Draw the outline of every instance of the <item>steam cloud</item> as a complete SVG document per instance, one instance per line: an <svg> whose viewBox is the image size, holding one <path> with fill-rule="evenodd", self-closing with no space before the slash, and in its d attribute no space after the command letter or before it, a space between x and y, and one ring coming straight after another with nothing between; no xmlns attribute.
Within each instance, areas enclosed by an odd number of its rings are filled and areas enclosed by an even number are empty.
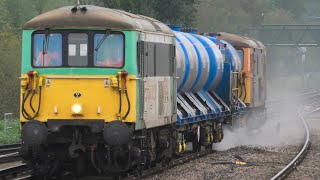
<svg viewBox="0 0 320 180"><path fill-rule="evenodd" d="M266 112L266 120L264 124L262 119L261 114L256 114L257 118L252 118L249 120L256 121L260 121L262 125L258 128L240 127L231 127L224 126L224 138L221 143L213 144L213 149L219 151L227 150L234 147L247 145L262 146L273 146L286 145L297 144L303 141L303 135L304 131L303 126L297 115L296 108L300 103L296 101L289 101L291 102L284 103L280 105L275 105L267 107Z"/></svg>

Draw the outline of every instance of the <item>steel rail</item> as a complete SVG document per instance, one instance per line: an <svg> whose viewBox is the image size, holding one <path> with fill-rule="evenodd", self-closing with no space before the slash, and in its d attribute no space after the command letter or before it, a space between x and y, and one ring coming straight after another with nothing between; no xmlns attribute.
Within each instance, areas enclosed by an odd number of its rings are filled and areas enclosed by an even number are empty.
<svg viewBox="0 0 320 180"><path fill-rule="evenodd" d="M9 176L9 177L14 178L14 177L18 178L18 174L22 174L29 173L30 170L25 163L21 163L19 164L18 164L6 167L7 168L0 169L0 178L5 179Z"/></svg>
<svg viewBox="0 0 320 180"><path fill-rule="evenodd" d="M305 130L306 130L305 135L306 138L304 144L302 148L292 161L285 167L274 176L270 179L272 180L275 180L284 179L289 176L292 171L301 163L305 156L311 143L310 140L310 133L309 128L304 117L304 115L309 115L307 114L313 113L320 110L320 108L317 108L317 109L311 112L306 114L302 114L299 108L297 111L299 118L303 123Z"/></svg>
<svg viewBox="0 0 320 180"><path fill-rule="evenodd" d="M6 145L1 145L0 148L0 163L6 163L19 160L21 159L20 156L19 151L21 147L21 144L8 144Z"/></svg>
<svg viewBox="0 0 320 180"><path fill-rule="evenodd" d="M27 174L20 177L16 178L13 179L16 180L21 180L32 179L33 176L31 174Z"/></svg>
<svg viewBox="0 0 320 180"><path fill-rule="evenodd" d="M266 104L281 103L285 102L286 101L290 100L294 98L303 98L303 99L315 96L320 95L320 90L313 90L313 91L301 93L302 94L298 94L287 96L283 98L274 98L268 99L266 100ZM308 97L305 96L310 96Z"/></svg>
<svg viewBox="0 0 320 180"><path fill-rule="evenodd" d="M286 97L287 98L275 99L266 101L265 106L267 108L273 109L273 108L286 103L297 102L297 101L301 103L300 106L304 106L308 104L313 103L320 100L320 89L319 91L315 91L307 93L300 94L292 96Z"/></svg>
<svg viewBox="0 0 320 180"><path fill-rule="evenodd" d="M7 144L5 145L0 145L0 154L6 153L9 152L13 153L11 152L16 152L21 148L21 144Z"/></svg>

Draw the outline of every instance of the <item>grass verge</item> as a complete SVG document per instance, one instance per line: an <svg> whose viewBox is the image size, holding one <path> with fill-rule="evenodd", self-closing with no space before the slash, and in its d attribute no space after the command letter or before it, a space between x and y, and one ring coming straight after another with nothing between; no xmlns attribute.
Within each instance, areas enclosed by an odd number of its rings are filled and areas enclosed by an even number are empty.
<svg viewBox="0 0 320 180"><path fill-rule="evenodd" d="M5 120L0 120L0 144L11 144L18 143L21 141L20 134L20 125L19 120L15 120L11 119L13 120L8 120L6 123Z"/></svg>

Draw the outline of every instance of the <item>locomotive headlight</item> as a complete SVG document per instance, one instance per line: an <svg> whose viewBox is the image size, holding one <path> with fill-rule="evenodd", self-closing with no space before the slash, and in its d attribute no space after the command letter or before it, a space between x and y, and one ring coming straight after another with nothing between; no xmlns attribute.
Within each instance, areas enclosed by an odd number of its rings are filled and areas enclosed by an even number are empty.
<svg viewBox="0 0 320 180"><path fill-rule="evenodd" d="M74 104L72 107L72 113L75 114L81 114L82 112L82 106L79 104Z"/></svg>

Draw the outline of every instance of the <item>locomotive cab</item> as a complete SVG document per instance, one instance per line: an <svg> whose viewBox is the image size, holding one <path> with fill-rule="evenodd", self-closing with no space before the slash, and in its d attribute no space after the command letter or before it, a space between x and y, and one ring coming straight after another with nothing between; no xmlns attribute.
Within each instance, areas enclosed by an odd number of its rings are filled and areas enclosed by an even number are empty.
<svg viewBox="0 0 320 180"><path fill-rule="evenodd" d="M266 49L264 45L260 42L252 38L222 32L221 34L223 39L229 42L237 51L241 60L242 64L239 81L239 89L238 94L240 98L249 108L243 119L246 119L247 125L252 128L256 129L262 126L266 121L265 111L266 89Z"/></svg>
<svg viewBox="0 0 320 180"><path fill-rule="evenodd" d="M129 13L123 11L91 6L76 7L69 6L53 10L36 17L25 24L23 30L23 50L21 76L21 112L20 116L22 129L22 156L34 159L42 159L32 165L42 164L44 169L50 170L53 162L72 162L76 164L78 173L85 172L83 168L89 161L91 167L100 173L109 172L117 173L128 170L139 163L141 159L142 146L141 141L137 136L141 136L140 130L146 128L153 128L174 123L175 101L174 87L175 83L174 52L174 35L168 27L154 19Z"/></svg>

